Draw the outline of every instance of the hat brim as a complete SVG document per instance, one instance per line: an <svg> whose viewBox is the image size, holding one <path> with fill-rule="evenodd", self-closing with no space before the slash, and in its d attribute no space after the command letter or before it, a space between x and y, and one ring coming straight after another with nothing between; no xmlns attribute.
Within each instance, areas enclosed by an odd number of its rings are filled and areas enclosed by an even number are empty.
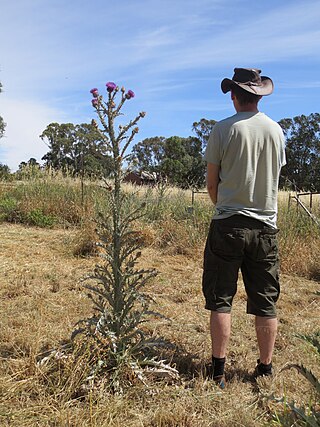
<svg viewBox="0 0 320 427"><path fill-rule="evenodd" d="M273 91L274 87L273 83L271 79L265 76L261 76L261 84L258 85L248 84L237 82L233 80L226 78L221 82L221 89L223 93L227 93L231 90L231 86L235 84L248 92L259 96L263 96L270 95Z"/></svg>

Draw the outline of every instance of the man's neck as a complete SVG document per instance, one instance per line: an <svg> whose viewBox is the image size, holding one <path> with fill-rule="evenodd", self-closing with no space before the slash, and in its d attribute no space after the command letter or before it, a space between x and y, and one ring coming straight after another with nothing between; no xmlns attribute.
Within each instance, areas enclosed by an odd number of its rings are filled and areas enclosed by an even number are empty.
<svg viewBox="0 0 320 427"><path fill-rule="evenodd" d="M242 112L249 112L258 113L259 111L257 107L257 104L251 104L239 105L239 103L236 107L236 109L237 113Z"/></svg>

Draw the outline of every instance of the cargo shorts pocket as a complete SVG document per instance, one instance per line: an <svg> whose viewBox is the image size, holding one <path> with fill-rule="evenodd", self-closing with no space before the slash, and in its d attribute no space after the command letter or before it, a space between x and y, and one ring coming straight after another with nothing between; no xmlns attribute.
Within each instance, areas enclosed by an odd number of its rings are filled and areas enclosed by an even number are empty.
<svg viewBox="0 0 320 427"><path fill-rule="evenodd" d="M212 251L216 254L221 256L225 256L236 257L242 254L244 247L244 232L240 229L222 226L217 225L214 229L211 243L212 245Z"/></svg>
<svg viewBox="0 0 320 427"><path fill-rule="evenodd" d="M280 231L277 229L270 230L263 230L259 231L258 237L257 258L258 261L276 261L278 258L278 246L277 233Z"/></svg>
<svg viewBox="0 0 320 427"><path fill-rule="evenodd" d="M218 269L215 267L209 270L204 270L202 280L202 291L205 298L205 304L206 302L205 308L210 310L214 310L216 305L216 289L218 278Z"/></svg>

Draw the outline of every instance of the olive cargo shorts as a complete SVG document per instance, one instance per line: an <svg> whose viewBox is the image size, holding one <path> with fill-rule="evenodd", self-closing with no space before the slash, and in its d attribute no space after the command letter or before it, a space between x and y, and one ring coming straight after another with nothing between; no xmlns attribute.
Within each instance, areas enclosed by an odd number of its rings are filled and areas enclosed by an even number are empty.
<svg viewBox="0 0 320 427"><path fill-rule="evenodd" d="M214 220L211 223L204 254L204 266L202 286L206 304L205 309L226 313L231 311L233 298L236 294L239 269L241 270L247 296L247 313L264 317L276 317L275 303L278 299L280 291L279 278L279 263L277 237L276 235L279 230L270 227L260 221L241 215L234 215L226 219Z"/></svg>

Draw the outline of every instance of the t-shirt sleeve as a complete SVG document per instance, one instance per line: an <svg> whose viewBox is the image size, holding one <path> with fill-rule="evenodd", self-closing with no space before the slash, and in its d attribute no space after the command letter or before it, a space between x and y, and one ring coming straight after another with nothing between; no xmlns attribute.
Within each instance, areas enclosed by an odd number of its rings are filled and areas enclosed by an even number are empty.
<svg viewBox="0 0 320 427"><path fill-rule="evenodd" d="M220 165L221 161L221 142L220 133L217 125L215 125L209 137L206 149L204 155L204 159L207 163L211 163L216 165Z"/></svg>
<svg viewBox="0 0 320 427"><path fill-rule="evenodd" d="M281 167L285 166L286 164L286 160L285 143L285 138L281 129L282 138L281 139L281 144L280 159L280 163Z"/></svg>

